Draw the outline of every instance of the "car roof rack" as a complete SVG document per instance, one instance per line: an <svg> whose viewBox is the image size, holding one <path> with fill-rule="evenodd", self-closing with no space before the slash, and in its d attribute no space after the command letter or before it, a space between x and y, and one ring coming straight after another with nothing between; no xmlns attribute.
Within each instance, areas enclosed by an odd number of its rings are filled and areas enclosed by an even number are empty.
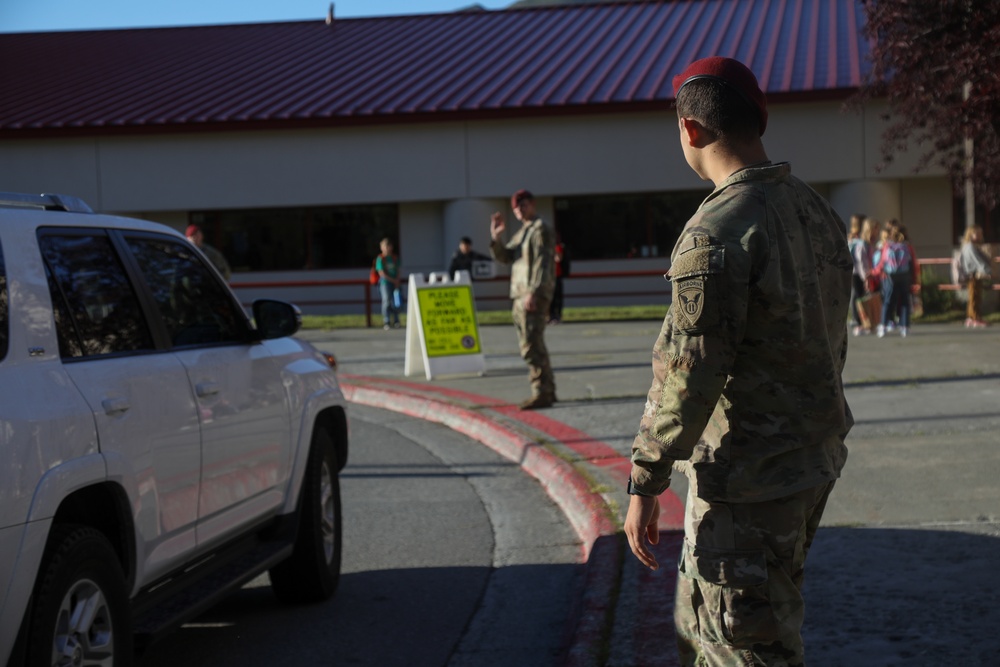
<svg viewBox="0 0 1000 667"><path fill-rule="evenodd" d="M81 199L74 196L55 194L28 194L0 192L0 207L33 208L82 213L93 213L93 209Z"/></svg>

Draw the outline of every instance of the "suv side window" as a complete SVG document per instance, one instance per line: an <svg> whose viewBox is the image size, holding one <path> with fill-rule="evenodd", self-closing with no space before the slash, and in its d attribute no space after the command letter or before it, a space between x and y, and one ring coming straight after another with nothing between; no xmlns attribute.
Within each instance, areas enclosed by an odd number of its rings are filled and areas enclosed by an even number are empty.
<svg viewBox="0 0 1000 667"><path fill-rule="evenodd" d="M157 305L173 346L179 347L199 345L247 342L249 335L247 321L240 307L194 250L186 244L166 238L128 235L125 240L134 256Z"/></svg>
<svg viewBox="0 0 1000 667"><path fill-rule="evenodd" d="M3 256L2 247L0 247L0 360L6 357L9 343L9 317L8 294L5 265Z"/></svg>
<svg viewBox="0 0 1000 667"><path fill-rule="evenodd" d="M39 240L48 275L61 354L67 358L74 358L154 349L154 344L131 283L110 240L103 232L69 233L41 233Z"/></svg>

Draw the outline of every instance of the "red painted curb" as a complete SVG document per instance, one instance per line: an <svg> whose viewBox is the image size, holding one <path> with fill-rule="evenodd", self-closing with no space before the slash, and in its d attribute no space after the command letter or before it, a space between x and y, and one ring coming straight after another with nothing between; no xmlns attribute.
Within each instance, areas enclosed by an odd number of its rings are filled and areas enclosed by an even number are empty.
<svg viewBox="0 0 1000 667"><path fill-rule="evenodd" d="M598 494L592 493L586 480L576 472L573 466L536 443L476 412L425 396L421 397L377 387L354 384L355 378L341 381L341 385L348 400L443 424L484 444L503 456L519 464L524 470L537 479L567 517L583 543L583 559L589 558L591 546L600 536L614 534L618 528L607 515L606 504Z"/></svg>
<svg viewBox="0 0 1000 667"><path fill-rule="evenodd" d="M349 401L398 412L445 425L486 445L506 458L516 462L527 472L538 480L567 517L581 540L581 561L588 567L580 612L565 663L572 667L596 667L602 646L610 632L609 617L614 609L616 586L620 578L623 549L617 526L611 519L604 498L590 490L587 480L570 464L536 443L474 411L426 396L428 387L417 385L408 388L421 392L419 396L403 390L394 390L376 386L390 383L373 378L341 376L341 388ZM454 397L462 392L444 391ZM473 395L465 394L462 398L469 399Z"/></svg>
<svg viewBox="0 0 1000 667"><path fill-rule="evenodd" d="M357 382L369 387L373 384L397 388L399 392L424 397L429 393L455 399L476 407L492 410L512 420L517 421L550 436L591 464L612 471L621 481L623 488L631 467L630 461L607 444L596 440L588 434L538 412L521 410L516 406L497 398L447 388L388 378L369 378L352 375L341 375L348 383ZM684 502L674 494L664 494L660 496L661 512L659 528L666 531L683 529ZM468 410L470 414L479 415L476 410Z"/></svg>

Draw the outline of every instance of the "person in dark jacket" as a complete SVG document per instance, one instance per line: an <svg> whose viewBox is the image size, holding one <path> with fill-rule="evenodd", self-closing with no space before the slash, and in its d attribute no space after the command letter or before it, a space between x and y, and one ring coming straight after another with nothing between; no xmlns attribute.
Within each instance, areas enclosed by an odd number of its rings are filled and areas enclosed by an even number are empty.
<svg viewBox="0 0 1000 667"><path fill-rule="evenodd" d="M458 248L453 255L450 262L448 272L450 279L454 279L456 271L468 271L471 279L474 279L473 268L473 262L480 261L491 261L491 257L475 251L472 248L472 242L471 238L467 236L463 236L460 240Z"/></svg>

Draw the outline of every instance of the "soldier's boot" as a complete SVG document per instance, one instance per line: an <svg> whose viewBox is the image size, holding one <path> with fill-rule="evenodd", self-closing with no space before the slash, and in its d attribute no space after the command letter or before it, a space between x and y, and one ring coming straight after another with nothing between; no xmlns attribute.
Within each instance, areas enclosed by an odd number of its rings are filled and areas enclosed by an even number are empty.
<svg viewBox="0 0 1000 667"><path fill-rule="evenodd" d="M520 404L519 407L522 410L532 410L550 407L557 401L554 393L543 393L531 397Z"/></svg>

